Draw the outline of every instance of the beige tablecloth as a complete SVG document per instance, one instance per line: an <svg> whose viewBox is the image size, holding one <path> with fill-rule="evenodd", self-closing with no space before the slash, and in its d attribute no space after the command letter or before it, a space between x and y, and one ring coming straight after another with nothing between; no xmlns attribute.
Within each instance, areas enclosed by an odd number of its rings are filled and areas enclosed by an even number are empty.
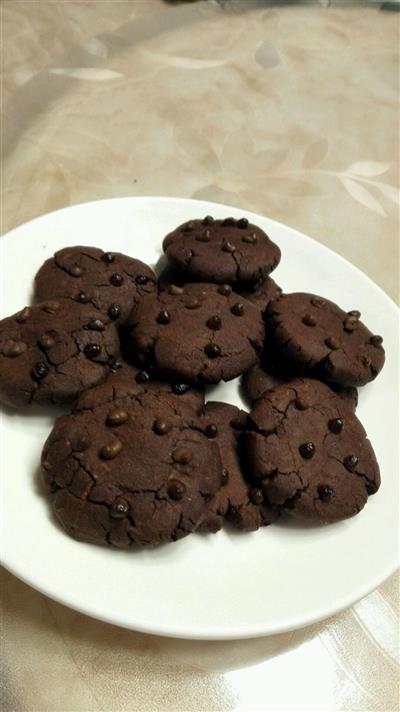
<svg viewBox="0 0 400 712"><path fill-rule="evenodd" d="M2 223L3 232L33 217L67 205L103 197L153 194L204 198L248 208L294 226L333 248L366 272L393 298L398 298L398 32L398 15L390 10L322 1L306 6L258 0L212 0L186 4L156 0L10 0L1 4L4 48L3 196ZM1 703L2 710L133 710L398 710L398 585L395 576L349 610L317 626L286 635L232 643L183 642L142 635L103 624L58 605L4 572L1 579L4 682Z"/></svg>

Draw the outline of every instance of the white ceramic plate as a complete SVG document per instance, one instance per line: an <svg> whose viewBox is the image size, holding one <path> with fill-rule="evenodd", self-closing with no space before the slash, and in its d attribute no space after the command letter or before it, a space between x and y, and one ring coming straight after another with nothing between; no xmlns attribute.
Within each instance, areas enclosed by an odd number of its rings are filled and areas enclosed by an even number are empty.
<svg viewBox="0 0 400 712"><path fill-rule="evenodd" d="M126 627L152 633L189 638L222 639L256 636L286 631L318 621L346 607L378 586L396 568L398 532L397 392L398 336L397 309L391 300L359 270L323 246L282 224L230 207L198 201L166 198L122 198L83 204L48 214L18 228L2 238L2 317L15 312L30 301L33 276L45 258L65 245L92 245L133 255L153 265L161 255L161 239L167 232L185 220L210 214L216 217L245 216L262 227L281 246L283 259L274 276L285 291L314 291L335 300L346 310L358 308L372 331L383 335L387 354L385 369L375 382L360 390L359 415L372 441L381 467L382 487L358 516L342 523L316 528L277 524L248 535L224 531L214 535L192 535L179 542L150 551L120 552L75 542L54 523L40 487L39 461L42 445L54 421L54 411L27 413L2 411L2 557L5 566L24 581L58 601L90 615ZM212 398L242 405L237 380L211 389Z"/></svg>

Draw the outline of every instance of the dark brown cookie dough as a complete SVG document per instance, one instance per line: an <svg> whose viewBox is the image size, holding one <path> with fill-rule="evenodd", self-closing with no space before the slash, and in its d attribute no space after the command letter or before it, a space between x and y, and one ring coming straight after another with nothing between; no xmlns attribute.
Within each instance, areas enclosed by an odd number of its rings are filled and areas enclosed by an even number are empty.
<svg viewBox="0 0 400 712"><path fill-rule="evenodd" d="M287 384L283 384L267 392L257 402L248 419L254 431L245 433L244 444L252 479L263 492L270 504L279 510L289 512L293 517L313 523L335 522L355 515L364 507L369 495L377 491L380 484L379 468L373 450L362 425L354 414L325 384L309 379L298 379Z"/></svg>
<svg viewBox="0 0 400 712"><path fill-rule="evenodd" d="M110 365L110 371L102 383L81 393L74 409L83 409L92 408L102 402L107 402L123 395L131 395L148 392L169 394L178 397L182 404L186 404L200 414L204 406L204 388L191 386L185 383L177 382L172 382L154 371L147 371L130 363L121 356Z"/></svg>
<svg viewBox="0 0 400 712"><path fill-rule="evenodd" d="M81 246L63 248L44 263L35 277L35 300L39 301L62 297L72 299L79 302L90 303L119 324L125 321L133 305L155 290L156 277L150 267L138 260L116 252L105 252L97 248Z"/></svg>
<svg viewBox="0 0 400 712"><path fill-rule="evenodd" d="M202 433L196 413L175 396L151 393L131 393L124 395L120 394L111 402L100 397L91 409L80 410L59 418L43 449L42 460L45 482L52 497L54 512L64 528L70 535L79 540L125 548L133 544L150 545L177 540L199 527L206 513L206 503L219 488L221 480L221 464L218 447Z"/></svg>
<svg viewBox="0 0 400 712"><path fill-rule="evenodd" d="M267 277L261 281L257 282L253 285L248 285L244 286L238 285L235 286L235 291L242 296L249 300L263 312L265 311L271 301L278 299L282 295L282 290L271 277Z"/></svg>
<svg viewBox="0 0 400 712"><path fill-rule="evenodd" d="M381 337L372 334L360 320L360 313L356 311L344 312L334 303L316 295L305 293L284 294L280 299L270 303L266 311L267 329L267 338L290 372L297 375L309 375L324 381L346 386L361 386L373 380L383 367L385 356Z"/></svg>
<svg viewBox="0 0 400 712"><path fill-rule="evenodd" d="M279 263L281 254L278 246L269 239L265 232L258 227L249 223L246 218L239 219L229 218L222 220L214 220L210 215L202 220L191 220L181 225L164 238L163 249L172 265L184 271L188 282L193 278L200 281L222 283L255 282L268 276Z"/></svg>
<svg viewBox="0 0 400 712"><path fill-rule="evenodd" d="M71 402L82 390L100 382L109 371L109 364L119 354L119 342L117 330L113 322L106 316L99 317L99 312L90 304L79 304L66 299L61 299L44 302L24 309L18 313L0 321L0 400L6 404L21 407L31 403L50 404L61 404Z"/></svg>
<svg viewBox="0 0 400 712"><path fill-rule="evenodd" d="M278 385L289 382L293 379L289 376L284 376L275 370L272 365L268 367L262 363L257 363L242 376L242 387L245 398L252 404L268 390ZM358 402L358 393L356 388L351 386L346 387L332 384L327 384L339 397L349 405L351 409L355 412Z"/></svg>
<svg viewBox="0 0 400 712"><path fill-rule="evenodd" d="M241 374L254 364L262 347L264 336L264 325L260 311L252 304L232 292L232 288L226 285L196 283L174 288L147 298L133 309L130 318L132 348L144 362L165 373L189 383L216 383L222 380L229 380Z"/></svg>
<svg viewBox="0 0 400 712"><path fill-rule="evenodd" d="M208 402L205 407L202 425L205 434L217 444L219 448L223 468L222 475L222 486L216 494L207 505L208 515L200 528L204 531L218 531L223 525L225 519L242 531L255 531L261 526L271 523L273 519L272 512L265 506L264 495L260 489L250 485L245 481L238 452L239 439L247 424L247 413L229 404L217 402Z"/></svg>

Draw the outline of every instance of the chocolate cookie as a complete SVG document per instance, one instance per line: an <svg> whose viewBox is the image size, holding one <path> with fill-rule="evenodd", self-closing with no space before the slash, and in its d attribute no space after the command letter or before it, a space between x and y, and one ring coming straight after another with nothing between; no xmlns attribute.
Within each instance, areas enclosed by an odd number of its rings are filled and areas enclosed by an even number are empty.
<svg viewBox="0 0 400 712"><path fill-rule="evenodd" d="M271 301L279 298L282 293L282 290L271 277L267 277L261 281L257 282L253 285L248 285L244 286L238 285L235 286L235 291L242 296L249 300L263 312L265 311Z"/></svg>
<svg viewBox="0 0 400 712"><path fill-rule="evenodd" d="M121 356L110 365L110 371L102 383L81 393L74 409L83 409L92 408L102 402L108 402L124 395L131 395L150 392L157 393L164 393L176 396L184 403L200 413L204 406L204 388L190 386L185 383L176 382L165 379L162 375L153 371L146 371L128 362Z"/></svg>
<svg viewBox="0 0 400 712"><path fill-rule="evenodd" d="M111 402L100 402L91 409L81 410L59 418L43 449L42 460L45 483L52 496L54 511L61 524L70 535L79 540L125 548L133 544L150 545L177 540L196 529L206 515L207 500L217 491L221 481L221 463L217 445L207 438L196 423L197 417L193 410L182 404L178 397L165 394L146 393L140 394L130 393Z"/></svg>
<svg viewBox="0 0 400 712"><path fill-rule="evenodd" d="M372 334L360 320L360 312L356 311L344 312L333 302L315 295L306 293L284 294L280 299L270 303L266 311L267 333L272 347L280 356L290 372L300 375L310 375L324 381L346 386L361 386L374 379L383 367L385 355L382 345L382 337Z"/></svg>
<svg viewBox="0 0 400 712"><path fill-rule="evenodd" d="M283 384L267 392L257 402L249 417L253 431L245 434L244 445L252 478L272 506L289 513L294 517L313 523L335 522L355 515L363 508L369 495L377 491L380 484L379 468L372 447L360 422L347 406L324 384L310 379L299 379L287 384Z"/></svg>
<svg viewBox="0 0 400 712"><path fill-rule="evenodd" d="M28 307L0 322L0 400L9 405L22 407L33 402L43 404L62 404L72 401L80 391L101 381L109 371L109 364L119 352L119 339L114 323L106 315L99 319L99 312L90 304L79 304L66 299L59 299Z"/></svg>
<svg viewBox="0 0 400 712"><path fill-rule="evenodd" d="M280 384L287 383L293 379L289 376L284 376L278 373L272 367L270 368L262 363L257 363L242 376L242 387L245 398L252 404L268 390ZM358 402L358 393L356 388L351 386L340 386L332 384L327 384L339 397L349 405L351 409L355 412Z"/></svg>
<svg viewBox="0 0 400 712"><path fill-rule="evenodd" d="M255 531L262 525L271 523L273 516L264 503L264 496L261 490L248 484L244 478L238 452L238 441L247 424L247 413L231 405L218 402L207 402L202 420L203 424L203 430L208 437L218 444L223 468L222 475L222 486L216 494L207 505L208 515L200 528L204 531L218 531L223 525L225 519L230 522L237 528L244 531Z"/></svg>
<svg viewBox="0 0 400 712"><path fill-rule="evenodd" d="M132 350L144 361L165 373L189 383L213 383L234 378L254 364L262 347L264 336L264 325L260 311L252 304L234 294L228 285L221 285L197 283L186 285L182 288L175 286L157 296L150 296L133 309L130 318Z"/></svg>
<svg viewBox="0 0 400 712"><path fill-rule="evenodd" d="M185 272L188 282L192 278L200 281L222 283L255 282L268 276L279 263L281 254L278 246L272 242L263 230L252 224L245 218L240 219L228 218L221 220L214 220L210 215L201 220L191 220L181 225L164 238L163 249L171 263Z"/></svg>
<svg viewBox="0 0 400 712"><path fill-rule="evenodd" d="M117 322L125 322L133 305L155 290L156 277L150 267L138 260L116 252L104 252L99 248L76 246L61 249L43 264L35 278L35 300L39 301L62 297L69 298L79 302L90 303L113 320Z"/></svg>

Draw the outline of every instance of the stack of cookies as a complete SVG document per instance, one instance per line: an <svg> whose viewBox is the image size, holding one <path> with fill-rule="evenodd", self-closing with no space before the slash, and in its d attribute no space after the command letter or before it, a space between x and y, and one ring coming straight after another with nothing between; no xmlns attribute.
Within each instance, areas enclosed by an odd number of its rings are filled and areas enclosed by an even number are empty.
<svg viewBox="0 0 400 712"><path fill-rule="evenodd" d="M370 333L356 310L347 313L320 295L300 293L285 294L269 275L280 262L280 248L258 227L243 219L207 217L185 223L164 238L163 247L168 263L157 278L151 268L133 257L83 246L63 248L43 264L35 279L34 304L0 322L0 399L9 406L67 405L71 412L58 418L43 448L42 463L45 484L57 518L68 533L78 540L124 548L171 542L195 531L216 532L226 524L250 532L279 519L283 525L288 517L315 524L335 522L357 514L380 485L379 466L364 429L356 415L357 389L375 378L385 363L381 337ZM250 414L226 403L206 401L205 386L241 376Z"/></svg>

